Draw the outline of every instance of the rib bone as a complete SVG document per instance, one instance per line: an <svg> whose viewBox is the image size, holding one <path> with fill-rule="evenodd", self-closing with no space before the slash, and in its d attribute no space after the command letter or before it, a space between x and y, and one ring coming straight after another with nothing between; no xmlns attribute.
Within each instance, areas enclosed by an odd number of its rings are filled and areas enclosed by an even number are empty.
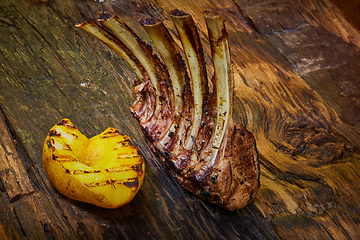
<svg viewBox="0 0 360 240"><path fill-rule="evenodd" d="M207 85L206 73L206 69L204 64L204 60L203 51L198 32L195 27L193 19L190 15L178 10L171 11L171 16L176 28L180 38L185 54L189 69L191 81L191 88L193 95L193 103L194 107L192 121L192 126L190 136L197 137L199 131L203 113L204 105L204 96L207 96L208 92ZM193 148L193 143L189 140L186 144L185 149L189 150Z"/></svg>
<svg viewBox="0 0 360 240"><path fill-rule="evenodd" d="M167 133L157 144L157 148L165 149L169 142L171 142L172 137L175 141L174 132L184 132L185 122L179 120L182 118L183 114L184 107L183 100L184 89L187 84L188 86L188 76L186 70L185 64L182 60L180 52L172 37L168 31L163 24L152 19L146 18L142 18L140 22L152 40L155 46L158 50L166 66L170 76L172 86L174 91L172 100L174 104L174 111L173 115L174 117L174 121ZM180 146L173 145L173 151L179 151ZM183 142L186 136L185 135L177 136L179 141L180 137Z"/></svg>
<svg viewBox="0 0 360 240"><path fill-rule="evenodd" d="M183 101L182 97L184 89L185 80L187 76L186 72L183 65L181 55L179 50L175 43L170 34L163 24L152 19L147 19L143 18L140 22L152 40L159 52L166 66L169 73L173 89L174 89L174 98L175 114L179 114L183 108Z"/></svg>
<svg viewBox="0 0 360 240"><path fill-rule="evenodd" d="M144 47L142 42L133 32L121 19L116 16L106 13L102 12L98 15L102 18L98 20L98 21L111 30L114 35L130 49L133 53L139 60L144 67L148 74L154 88L157 98L161 95L160 89L159 82L157 78L154 63L152 60L152 56L150 56L147 52L143 50Z"/></svg>
<svg viewBox="0 0 360 240"><path fill-rule="evenodd" d="M214 163L216 154L223 140L225 132L228 128L228 124L232 114L233 86L233 79L232 66L230 56L228 38L225 28L224 22L221 17L210 12L205 12L205 20L208 28L208 32L215 72L214 76L215 82L214 93L216 94L217 104L217 109L216 124L213 142L212 143L212 149L213 153L211 157L211 166Z"/></svg>
<svg viewBox="0 0 360 240"><path fill-rule="evenodd" d="M108 32L102 28L94 22L90 20L86 22L81 24L76 24L75 26L87 32L98 39L104 43L112 49L118 54L128 63L135 73L139 79L143 79L144 78L143 74L144 70L143 67L132 53L124 44L119 41Z"/></svg>

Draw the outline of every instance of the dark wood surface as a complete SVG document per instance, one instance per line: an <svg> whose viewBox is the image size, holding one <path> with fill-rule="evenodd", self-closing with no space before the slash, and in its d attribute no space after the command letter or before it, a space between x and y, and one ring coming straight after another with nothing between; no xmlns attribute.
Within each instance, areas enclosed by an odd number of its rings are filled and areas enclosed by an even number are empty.
<svg viewBox="0 0 360 240"><path fill-rule="evenodd" d="M171 1L106 1L102 3L89 0L74 1L68 0L2 0L0 5L0 239L269 239L360 239L360 150L360 36L356 17L348 17L350 8L324 0L260 1L253 0ZM163 21L176 38L175 30L168 13L176 8L192 14L197 24L204 47L209 76L213 73L205 23L202 14L206 10L214 10L225 17L230 39L230 44L235 76L234 121L245 125L255 135L261 163L261 187L255 200L242 210L229 212L202 201L179 186L161 165L159 160L149 149L137 122L128 110L135 98L131 92L135 76L123 60L107 47L72 25L95 17L96 11L105 10L118 14L144 41L153 44L136 20L145 16ZM143 186L131 203L119 209L107 210L72 200L61 195L51 186L42 166L42 146L49 129L64 117L68 118L87 136L94 136L110 126L115 127L131 137L146 160L146 172ZM355 2L349 1L355 9L360 7Z"/></svg>

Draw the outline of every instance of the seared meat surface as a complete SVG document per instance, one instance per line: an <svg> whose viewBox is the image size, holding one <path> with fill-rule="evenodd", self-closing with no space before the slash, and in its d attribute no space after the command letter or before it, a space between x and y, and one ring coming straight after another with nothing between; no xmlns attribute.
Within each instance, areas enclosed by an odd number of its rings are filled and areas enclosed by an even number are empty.
<svg viewBox="0 0 360 240"><path fill-rule="evenodd" d="M162 58L162 62L152 51L121 19L109 13L99 12L99 21L106 29L91 21L76 25L101 40L122 56L134 70L138 77L134 89L137 98L130 110L139 121L143 131L147 138L151 148L159 155L164 165L184 188L194 193L203 199L221 206L228 210L234 210L242 208L253 199L259 189L259 176L260 172L255 140L252 134L242 126L234 123L232 119L233 89L233 73L230 57L228 37L223 18L211 12L206 12L204 16L207 25L215 73L210 84L214 87L210 91L207 77L203 51L198 32L191 16L179 10L173 10L171 16L182 44L185 61L181 58L181 53L170 34L163 24L151 19L141 19L140 23L152 39Z"/></svg>

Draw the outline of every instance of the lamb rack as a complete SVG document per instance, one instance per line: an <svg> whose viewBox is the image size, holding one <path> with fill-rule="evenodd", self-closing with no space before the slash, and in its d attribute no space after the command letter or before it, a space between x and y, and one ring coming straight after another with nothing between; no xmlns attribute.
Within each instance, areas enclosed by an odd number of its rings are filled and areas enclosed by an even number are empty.
<svg viewBox="0 0 360 240"><path fill-rule="evenodd" d="M235 210L245 207L255 196L259 187L259 178L260 172L255 140L252 134L241 125L234 123L232 117L233 93L233 74L230 56L228 35L225 28L224 18L210 11L204 13L209 39L214 67L214 75L211 81L212 91L209 90L209 84L207 76L203 50L199 35L192 16L179 10L173 10L171 16L181 42L183 54L186 59L186 64L183 60L181 52L171 35L162 23L150 18L144 18L139 21L150 37L161 56L162 60L118 17L110 13L100 11L98 21L101 25L90 20L76 26L86 31L103 42L124 58L137 75L134 91L137 97L130 109L134 116L138 119L151 148L159 155L163 164L183 187L209 202L216 204L228 210Z"/></svg>

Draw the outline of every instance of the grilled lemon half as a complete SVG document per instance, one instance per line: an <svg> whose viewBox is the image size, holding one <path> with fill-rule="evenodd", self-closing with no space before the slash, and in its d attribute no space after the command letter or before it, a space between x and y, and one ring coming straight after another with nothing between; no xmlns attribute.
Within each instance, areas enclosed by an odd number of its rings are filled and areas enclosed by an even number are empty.
<svg viewBox="0 0 360 240"><path fill-rule="evenodd" d="M140 188L143 182L145 170L145 166L143 158L138 154L138 150L132 143L128 136L122 134L119 130L110 127L100 134L89 139L78 130L69 119L65 118L50 129L44 143L43 152L43 165L47 175L54 187L62 194L72 199L93 204L105 208L118 208L130 202L134 197Z"/></svg>

